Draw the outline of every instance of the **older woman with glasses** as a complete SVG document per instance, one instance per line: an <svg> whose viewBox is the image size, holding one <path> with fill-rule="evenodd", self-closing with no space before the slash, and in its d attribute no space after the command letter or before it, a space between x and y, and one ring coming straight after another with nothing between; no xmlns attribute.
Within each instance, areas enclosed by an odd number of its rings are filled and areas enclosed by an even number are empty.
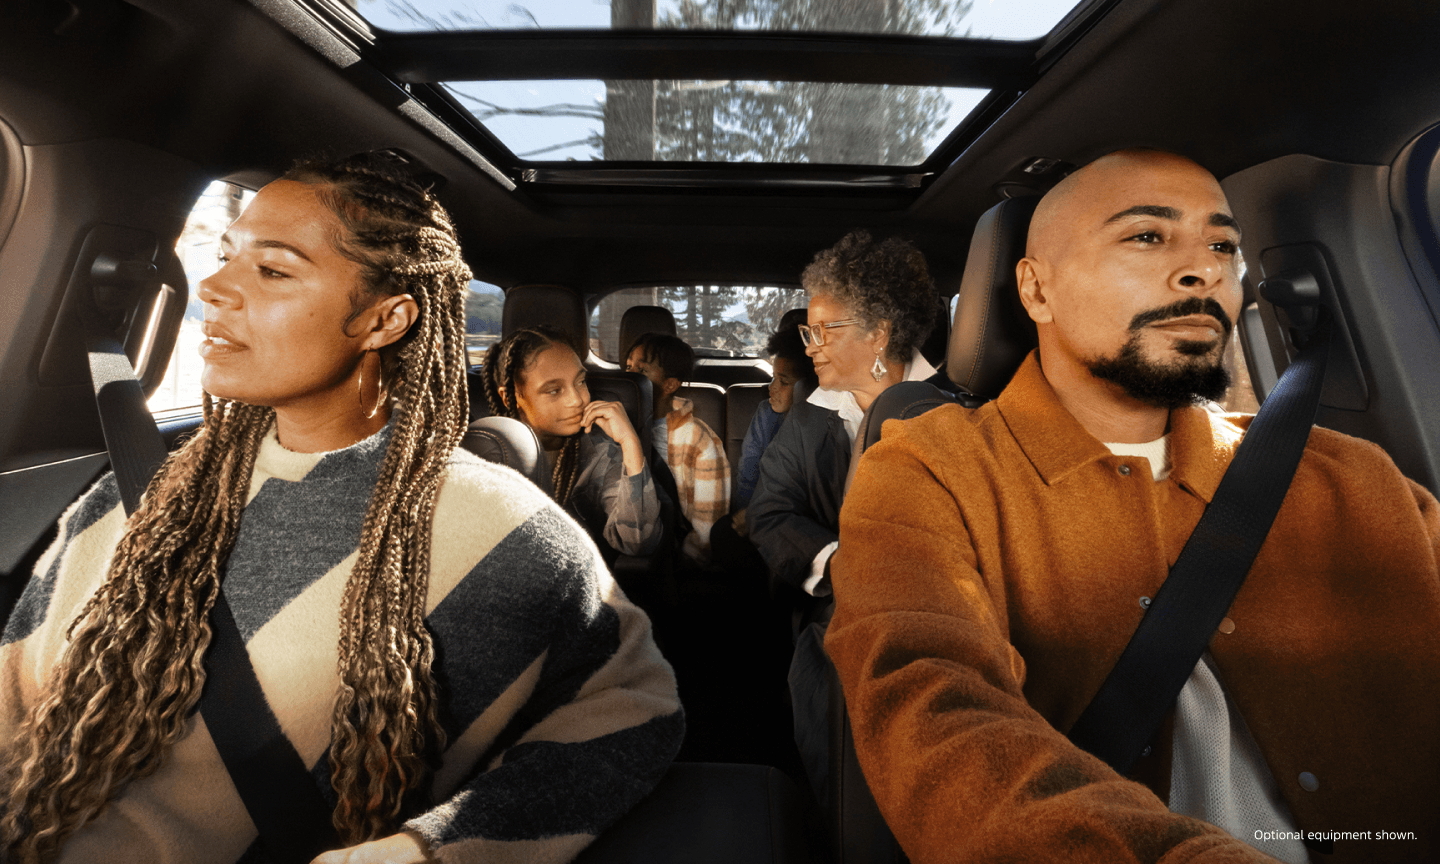
<svg viewBox="0 0 1440 864"><path fill-rule="evenodd" d="M874 240L866 231L853 231L832 248L818 254L801 276L809 298L808 322L798 328L818 379L818 387L803 401L797 401L761 460L757 486L749 508L750 536L770 569L772 581L820 597L829 597L827 565L838 544L838 518L855 437L864 412L887 387L904 380L928 378L936 372L917 350L934 325L939 298L921 252L903 239ZM826 603L822 602L797 640L789 675L797 745L819 804L827 806L828 730L825 713L829 698L822 643Z"/></svg>
<svg viewBox="0 0 1440 864"><path fill-rule="evenodd" d="M801 276L809 298L808 323L798 328L819 383L805 402L796 404L761 461L759 478L749 511L751 536L770 567L772 579L822 597L830 592L823 573L838 540L838 515L854 439L864 412L883 390L903 380L927 378L936 372L917 350L935 323L938 296L921 251L898 237L879 241L859 229L816 257Z"/></svg>

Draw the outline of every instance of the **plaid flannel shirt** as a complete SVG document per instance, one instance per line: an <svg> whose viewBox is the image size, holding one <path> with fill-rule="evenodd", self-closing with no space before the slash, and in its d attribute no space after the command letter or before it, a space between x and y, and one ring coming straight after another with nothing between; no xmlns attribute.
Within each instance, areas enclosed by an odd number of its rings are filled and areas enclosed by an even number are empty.
<svg viewBox="0 0 1440 864"><path fill-rule="evenodd" d="M693 416L692 401L679 397L674 397L672 410L667 416L667 462L676 481L682 509L695 530L684 539L683 551L691 557L701 560L708 558L711 526L729 512L730 492L730 467L721 441L704 422Z"/></svg>

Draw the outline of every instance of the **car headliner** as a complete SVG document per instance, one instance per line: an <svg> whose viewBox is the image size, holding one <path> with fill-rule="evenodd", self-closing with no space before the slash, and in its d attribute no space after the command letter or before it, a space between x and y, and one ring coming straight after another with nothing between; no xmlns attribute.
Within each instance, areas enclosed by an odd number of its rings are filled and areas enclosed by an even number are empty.
<svg viewBox="0 0 1440 864"><path fill-rule="evenodd" d="M952 291L963 265L970 229L978 215L998 199L994 187L1036 156L1079 164L1119 146L1149 145L1188 154L1221 176L1294 151L1346 162L1388 164L1417 129L1440 119L1440 63L1433 62L1440 8L1403 0L1367 5L1306 0L1132 0L1091 4L1077 25L1031 69L1039 77L986 128L974 129L917 188L874 187L817 172L814 184L795 183L796 173L740 165L697 186L682 176L670 185L563 185L519 181L513 191L476 165L487 158L434 122L427 131L396 109L410 98L377 68L386 58L356 59L341 40L288 0L193 2L186 0L87 0L72 26L65 26L64 3L7 9L0 32L0 111L27 146L112 136L145 143L195 162L199 172L257 186L302 154L396 146L447 178L442 197L458 219L467 256L478 278L504 286L529 282L561 282L592 292L623 283L658 281L791 282L812 254L855 226L912 237L928 255L943 291ZM896 54L854 55L856 79L885 79ZM623 68L627 57L618 46L604 62ZM710 36L722 56L726 36Z"/></svg>

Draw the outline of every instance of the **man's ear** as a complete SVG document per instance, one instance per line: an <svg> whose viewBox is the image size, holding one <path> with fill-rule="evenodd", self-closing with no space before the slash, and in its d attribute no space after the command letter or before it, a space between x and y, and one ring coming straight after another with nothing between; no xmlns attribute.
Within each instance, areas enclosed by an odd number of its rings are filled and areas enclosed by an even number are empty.
<svg viewBox="0 0 1440 864"><path fill-rule="evenodd" d="M1037 324L1049 323L1053 321L1053 313L1049 305L1042 275L1043 265L1036 260L1027 256L1019 261L1016 266L1016 274L1020 298L1030 318Z"/></svg>
<svg viewBox="0 0 1440 864"><path fill-rule="evenodd" d="M413 296L407 293L386 297L377 302L367 313L365 319L371 323L370 330L365 339L364 346L367 350L376 349L392 344L401 338L418 319L418 305Z"/></svg>

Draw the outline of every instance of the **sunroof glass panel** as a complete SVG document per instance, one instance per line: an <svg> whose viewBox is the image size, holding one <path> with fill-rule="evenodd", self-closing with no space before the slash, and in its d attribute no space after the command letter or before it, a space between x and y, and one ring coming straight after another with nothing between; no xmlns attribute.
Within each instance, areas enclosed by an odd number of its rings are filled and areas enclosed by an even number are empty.
<svg viewBox="0 0 1440 864"><path fill-rule="evenodd" d="M530 161L620 161L835 164L902 167L921 164L990 91L981 89L833 83L730 81L569 81L450 82L445 85L480 122L519 158Z"/></svg>
<svg viewBox="0 0 1440 864"><path fill-rule="evenodd" d="M1077 4L1077 0L789 0L512 0L358 0L357 10L376 28L402 31L550 29L555 28L630 28L850 32L1027 40L1045 35Z"/></svg>

